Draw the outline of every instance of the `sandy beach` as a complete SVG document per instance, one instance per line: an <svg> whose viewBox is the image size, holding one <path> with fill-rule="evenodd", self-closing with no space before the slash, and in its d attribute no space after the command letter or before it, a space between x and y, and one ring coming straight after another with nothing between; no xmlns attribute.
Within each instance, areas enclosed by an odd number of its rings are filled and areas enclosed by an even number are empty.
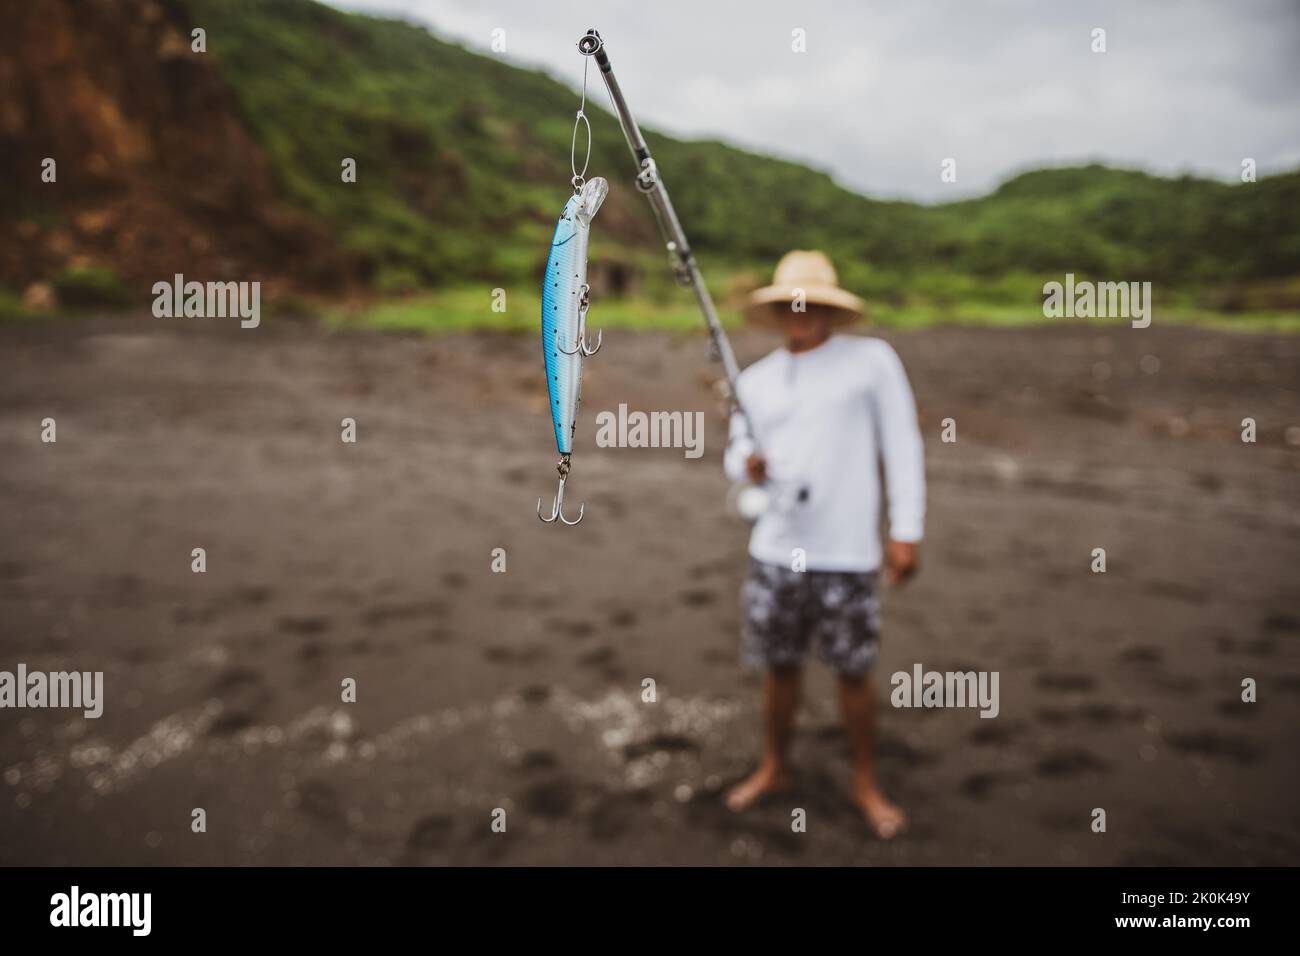
<svg viewBox="0 0 1300 956"><path fill-rule="evenodd" d="M873 839L847 799L847 762L829 675L813 664L799 726L797 790L740 817L723 809L719 793L753 766L758 746L758 679L739 669L737 596L748 528L725 511L724 428L702 337L606 330L604 349L589 362L569 496L588 510L577 528L541 525L533 509L554 494L554 459L538 345L532 336L472 335L439 338L326 330L308 322L158 321L143 316L0 325L0 669L104 671L104 714L95 720L70 710L0 710L0 864L1300 864L1300 772L1300 447L1285 432L1300 427L1300 338L1173 327L936 328L883 334L904 359L920 406L931 492L920 578L886 597L880 686L897 670L998 670L1001 713L989 721L972 710L881 709L883 784L912 815L911 833L889 844ZM691 461L678 449L597 449L594 416L623 402L633 409L707 412L704 457ZM743 363L761 356L775 341L750 333L735 339ZM1258 442L1240 441L1242 418L1257 420ZM356 419L357 443L339 440L343 417ZM939 441L942 419L956 419L957 442ZM1242 679L1257 681L1258 702L1241 702ZM1089 570L1096 547L1107 549L1107 573ZM807 833L791 832L792 809L806 810ZM1107 832L1091 832L1092 809L1106 809ZM57 443L40 441L44 418L56 419ZM207 573L190 571L195 547L206 549ZM356 679L356 703L340 700L343 679ZM207 832L191 832L193 809L206 811ZM506 810L506 833L491 830L494 809ZM504 549L507 571L493 573L493 549ZM657 701L642 702L644 679L655 680Z"/></svg>

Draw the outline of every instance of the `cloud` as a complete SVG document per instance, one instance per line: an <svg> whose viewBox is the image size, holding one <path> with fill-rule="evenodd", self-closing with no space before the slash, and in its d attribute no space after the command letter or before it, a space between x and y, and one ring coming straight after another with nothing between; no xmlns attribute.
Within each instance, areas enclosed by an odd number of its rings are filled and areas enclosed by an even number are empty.
<svg viewBox="0 0 1300 956"><path fill-rule="evenodd" d="M1189 172L1227 180L1236 178L1243 157L1254 157L1262 173L1300 165L1300 6L1292 0L1166 0L1138 3L1107 0L1070 4L1014 0L977 4L955 0L904 3L760 2L709 3L661 0L657 4L511 0L334 0L333 5L354 11L393 14L425 24L438 34L487 53L494 28L505 29L508 61L544 69L577 88L584 66L574 44L591 25L601 29L631 108L645 125L680 136L716 138L825 169L850 188L874 195L938 201L983 193L1018 170L1045 165L1095 160L1167 174ZM957 161L957 183L940 182L940 163L949 156ZM1092 29L1106 29L1107 53L1092 53ZM806 30L807 53L791 52L793 29Z"/></svg>

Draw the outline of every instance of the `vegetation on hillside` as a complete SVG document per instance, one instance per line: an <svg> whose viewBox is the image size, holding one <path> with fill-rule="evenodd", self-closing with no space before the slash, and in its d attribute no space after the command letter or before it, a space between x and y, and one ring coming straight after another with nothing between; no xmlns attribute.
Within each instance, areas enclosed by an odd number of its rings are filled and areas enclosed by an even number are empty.
<svg viewBox="0 0 1300 956"><path fill-rule="evenodd" d="M542 268L557 212L568 195L570 139L577 93L548 76L442 41L415 24L345 13L308 0L168 0L181 18L206 29L208 51L235 97L241 119L265 153L280 196L329 230L358 266L368 288L385 296L471 285L526 289ZM933 206L873 200L842 188L823 172L711 141L682 141L646 131L688 233L720 294L764 281L776 257L791 247L819 247L833 256L845 285L869 299L881 314L910 317L918 306L948 318L1010 306L1032 311L1045 281L1063 274L1154 282L1158 297L1188 309L1300 311L1300 171L1235 186L1189 177L1170 179L1095 165L1025 172L982 198ZM616 119L600 107L605 98L594 72L588 105L593 135L590 174L608 177L612 190L593 237L593 255L641 263L640 299L679 310L649 208L631 186L631 163ZM340 180L344 157L357 161L356 183Z"/></svg>
<svg viewBox="0 0 1300 956"><path fill-rule="evenodd" d="M380 289L487 279L506 284L531 278L543 257L556 210L566 195L574 92L551 78L445 43L415 25L342 13L306 0L188 0L193 19L208 29L212 48L289 196L342 231L349 247L366 255ZM889 303L919 292L936 301L980 297L1009 300L1041 288L1042 274L1065 272L1140 279L1187 288L1286 278L1300 273L1300 172L1235 186L1187 177L1172 180L1096 166L1025 172L984 198L936 206L874 201L843 189L824 173L713 142L683 142L650 133L651 142L696 249L730 268L764 268L790 246L825 248L840 265L846 285ZM617 121L592 104L592 170L610 178L615 190L602 220L602 232L629 249L654 249L655 233L648 211L627 186L630 165ZM342 187L338 170L342 156L358 160L358 183Z"/></svg>

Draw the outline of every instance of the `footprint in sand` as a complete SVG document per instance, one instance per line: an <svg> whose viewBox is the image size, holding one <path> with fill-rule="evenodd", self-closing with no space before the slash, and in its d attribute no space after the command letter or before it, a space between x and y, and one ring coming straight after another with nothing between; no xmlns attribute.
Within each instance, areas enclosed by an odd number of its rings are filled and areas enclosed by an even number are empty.
<svg viewBox="0 0 1300 956"><path fill-rule="evenodd" d="M645 740L633 742L623 748L624 758L630 761L662 752L670 754L688 752L698 752L701 748L697 742L686 736L673 734L657 734Z"/></svg>
<svg viewBox="0 0 1300 956"><path fill-rule="evenodd" d="M218 693L222 693L262 683L262 676L260 672L253 668L242 666L233 666L225 669L215 678L211 685L211 690Z"/></svg>
<svg viewBox="0 0 1300 956"><path fill-rule="evenodd" d="M1154 580L1143 583L1142 588L1146 593L1168 598L1193 605L1204 605L1208 599L1207 591L1203 588L1175 581Z"/></svg>
<svg viewBox="0 0 1300 956"><path fill-rule="evenodd" d="M714 603L717 599L717 593L711 589L699 588L685 591L680 594L679 600L682 605L688 607L703 607Z"/></svg>
<svg viewBox="0 0 1300 956"><path fill-rule="evenodd" d="M1066 748L1054 751L1041 758L1036 766L1037 775L1045 777L1071 777L1086 773L1106 771L1109 765L1084 748Z"/></svg>
<svg viewBox="0 0 1300 956"><path fill-rule="evenodd" d="M452 817L445 815L436 814L423 817L416 821L408 834L406 841L406 849L417 853L440 849L446 846L452 835L454 827Z"/></svg>
<svg viewBox="0 0 1300 956"><path fill-rule="evenodd" d="M581 639L586 638L596 633L596 626L592 621L584 619L573 619L549 618L543 623L548 632L558 632L567 634L570 638Z"/></svg>
<svg viewBox="0 0 1300 956"><path fill-rule="evenodd" d="M341 800L336 790L327 783L317 780L311 780L304 783L296 795L296 806L307 816L318 822L333 825L342 825L345 820Z"/></svg>
<svg viewBox="0 0 1300 956"><path fill-rule="evenodd" d="M959 786L962 793L971 799L979 801L986 800L996 785L1003 780L1005 775L993 772L977 772L967 776L960 782Z"/></svg>
<svg viewBox="0 0 1300 956"><path fill-rule="evenodd" d="M1300 690L1300 674L1292 673L1284 673L1275 678L1274 683L1281 689L1290 693L1295 693Z"/></svg>
<svg viewBox="0 0 1300 956"><path fill-rule="evenodd" d="M521 699L525 702L531 704L540 704L545 702L551 698L552 690L549 686L545 685L534 684L524 687L519 693Z"/></svg>
<svg viewBox="0 0 1300 956"><path fill-rule="evenodd" d="M524 792L520 801L526 811L536 816L551 820L563 819L571 815L577 802L577 790L571 779L564 775L558 775L551 779L534 785Z"/></svg>
<svg viewBox="0 0 1300 956"><path fill-rule="evenodd" d="M1185 755L1228 758L1242 765L1255 764L1262 753L1257 746L1245 738L1217 734L1211 731L1168 735L1165 739L1175 751Z"/></svg>
<svg viewBox="0 0 1300 956"><path fill-rule="evenodd" d="M1150 681L1158 687L1176 694L1188 694L1198 690L1202 682L1190 676L1174 674L1167 671L1159 671L1150 675Z"/></svg>
<svg viewBox="0 0 1300 956"><path fill-rule="evenodd" d="M1294 634L1300 631L1300 618L1290 613L1279 611L1271 611L1261 622L1262 630Z"/></svg>
<svg viewBox="0 0 1300 956"><path fill-rule="evenodd" d="M1224 480L1220 475L1208 472L1199 472L1191 475L1191 482L1197 488L1215 494L1221 491L1224 486Z"/></svg>
<svg viewBox="0 0 1300 956"><path fill-rule="evenodd" d="M1245 703L1239 697L1233 696L1221 700L1217 706L1218 712L1225 717L1232 719L1254 718L1258 713L1261 705L1257 703Z"/></svg>
<svg viewBox="0 0 1300 956"><path fill-rule="evenodd" d="M559 765L559 760L553 752L545 750L529 750L518 759L517 768L526 772L530 772L555 770Z"/></svg>
<svg viewBox="0 0 1300 956"><path fill-rule="evenodd" d="M265 603L275 594L271 588L263 586L242 586L234 589L234 598L241 603L251 605L260 605Z"/></svg>
<svg viewBox="0 0 1300 956"><path fill-rule="evenodd" d="M1244 647L1244 652L1250 656L1265 657L1272 656L1276 651L1278 645L1276 640L1270 637L1262 637L1250 641Z"/></svg>
<svg viewBox="0 0 1300 956"><path fill-rule="evenodd" d="M1037 675L1036 683L1039 688L1055 691L1086 692L1093 690L1096 680L1090 675L1080 673L1044 672Z"/></svg>
<svg viewBox="0 0 1300 956"><path fill-rule="evenodd" d="M305 665L319 665L323 660L326 653L326 647L322 642L313 638L303 642L297 649L297 658Z"/></svg>
<svg viewBox="0 0 1300 956"><path fill-rule="evenodd" d="M287 616L277 619L277 627L281 632L304 635L319 634L329 629L329 623L325 618L316 616Z"/></svg>
<svg viewBox="0 0 1300 956"><path fill-rule="evenodd" d="M1108 725L1120 719L1121 715L1120 709L1110 704L1093 702L1079 708L1079 713L1085 721L1095 725Z"/></svg>
<svg viewBox="0 0 1300 956"><path fill-rule="evenodd" d="M580 665L586 667L603 667L611 664L617 659L617 652L610 646L601 646L579 656L577 660Z"/></svg>
<svg viewBox="0 0 1300 956"><path fill-rule="evenodd" d="M609 646L601 646L581 655L577 659L579 665L585 668L591 668L598 669L603 677L608 680L616 680L624 675L624 670L617 662L617 652Z"/></svg>
<svg viewBox="0 0 1300 956"><path fill-rule="evenodd" d="M982 721L970 734L969 738L972 743L978 745L1005 746L1009 744L1023 732L1023 723L1002 723L994 721Z"/></svg>
<svg viewBox="0 0 1300 956"><path fill-rule="evenodd" d="M877 754L884 762L897 762L908 768L913 768L934 762L936 758L933 754L915 748L900 737L892 735L885 735L879 741L877 747Z"/></svg>
<svg viewBox="0 0 1300 956"><path fill-rule="evenodd" d="M636 624L638 619L637 613L631 609L621 608L610 611L609 621L612 626L622 628L630 627Z"/></svg>
<svg viewBox="0 0 1300 956"><path fill-rule="evenodd" d="M210 722L207 733L211 736L229 736L255 725L256 721L254 715L249 711L236 707L227 707Z"/></svg>
<svg viewBox="0 0 1300 956"><path fill-rule="evenodd" d="M368 625L382 625L394 621L401 621L427 617L443 617L449 612L449 605L444 601L435 599L424 601L405 603L395 603L375 605L363 611L362 620Z"/></svg>
<svg viewBox="0 0 1300 956"><path fill-rule="evenodd" d="M272 696L259 671L249 667L233 666L225 669L216 677L210 687L210 693L219 699L222 709L209 726L208 733L213 736L223 736L233 734L257 723L257 716Z"/></svg>
<svg viewBox="0 0 1300 956"><path fill-rule="evenodd" d="M528 645L518 648L499 645L492 645L485 648L483 652L484 658L492 663L499 664L526 665L538 662L547 658L550 652L542 645Z"/></svg>

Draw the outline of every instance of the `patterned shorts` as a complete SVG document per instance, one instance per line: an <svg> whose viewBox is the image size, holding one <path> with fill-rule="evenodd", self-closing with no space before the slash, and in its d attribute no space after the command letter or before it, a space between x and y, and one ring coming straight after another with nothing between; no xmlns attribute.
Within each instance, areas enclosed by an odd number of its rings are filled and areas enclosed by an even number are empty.
<svg viewBox="0 0 1300 956"><path fill-rule="evenodd" d="M741 590L743 623L741 658L747 666L762 668L800 663L814 644L819 659L840 673L863 674L875 664L879 643L879 601L877 595L877 572L793 571L789 567L761 562L751 557L747 576Z"/></svg>

